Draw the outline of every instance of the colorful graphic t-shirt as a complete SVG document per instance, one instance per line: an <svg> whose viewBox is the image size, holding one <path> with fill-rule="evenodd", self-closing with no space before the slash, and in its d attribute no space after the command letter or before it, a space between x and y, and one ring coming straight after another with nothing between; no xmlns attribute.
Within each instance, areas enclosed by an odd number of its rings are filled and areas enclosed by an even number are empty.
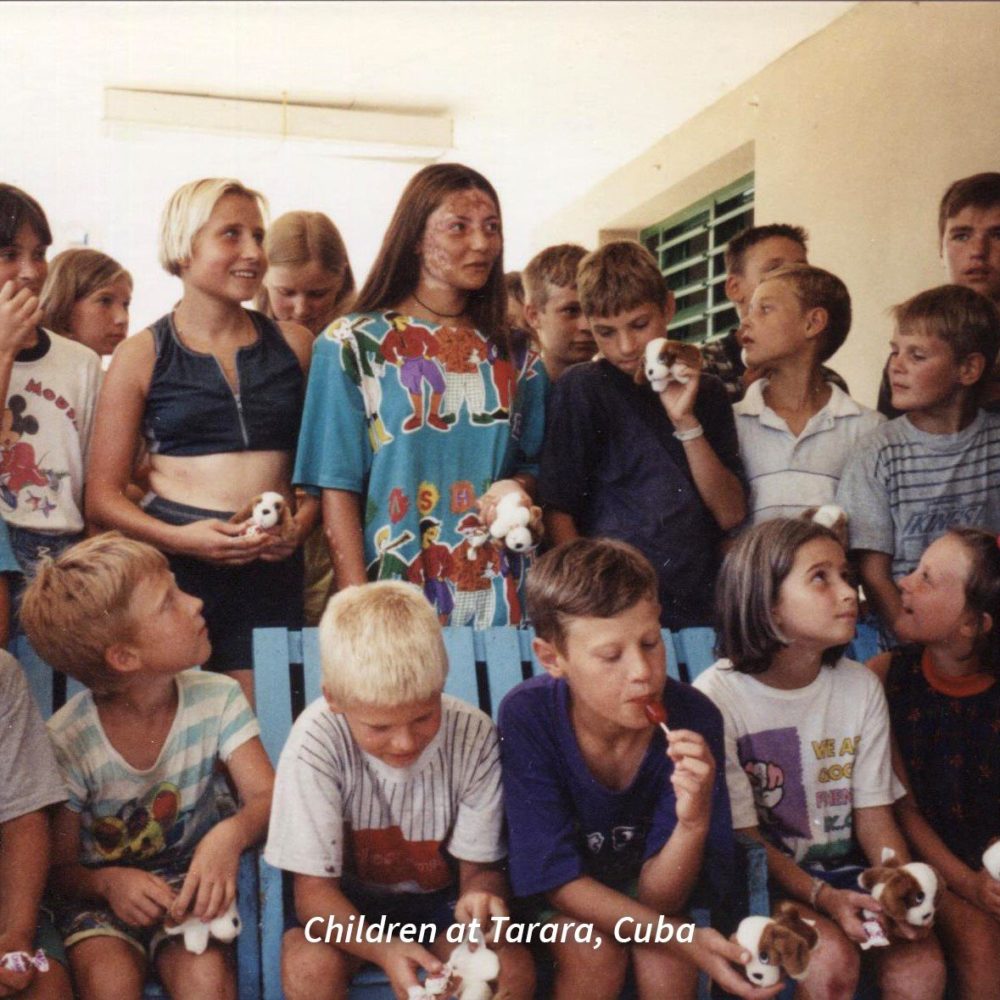
<svg viewBox="0 0 1000 1000"><path fill-rule="evenodd" d="M362 495L365 554L370 579L404 578L421 586L444 624L486 626L518 623L522 617L520 590L527 559L508 552L491 538L476 514L475 502L495 480L523 471L535 473L542 443L548 381L539 356L530 350L512 359L503 358L483 334L468 327L446 327L390 312L351 314L335 321L316 339L294 477L296 482L317 489L340 489Z"/></svg>
<svg viewBox="0 0 1000 1000"><path fill-rule="evenodd" d="M879 680L863 665L843 658L834 666L823 666L817 678L804 688L785 690L766 685L751 675L735 672L726 660L718 661L695 681L695 686L709 696L720 709L725 723L726 771L734 829L757 826L770 841L804 863L816 862L833 867L853 854L853 808L889 805L905 791L891 770L888 709Z"/></svg>
<svg viewBox="0 0 1000 1000"><path fill-rule="evenodd" d="M429 893L454 885L453 858L488 864L503 858L501 786L497 735L491 720L482 711L444 694L441 725L435 737L411 766L397 769L364 752L355 742L343 716L332 712L322 698L310 704L297 720L279 759L265 858L273 866L307 875L353 880L366 886L391 892Z"/></svg>
<svg viewBox="0 0 1000 1000"><path fill-rule="evenodd" d="M226 762L241 745L259 734L258 724L237 682L223 675L191 670L177 675L178 707L156 764L146 770L135 769L116 751L105 734L90 690L74 696L47 724L68 794L67 808L81 814L81 863L88 866L125 865L160 872L184 871L200 839L223 818L222 806L229 798L223 774L216 766L218 761Z"/></svg>

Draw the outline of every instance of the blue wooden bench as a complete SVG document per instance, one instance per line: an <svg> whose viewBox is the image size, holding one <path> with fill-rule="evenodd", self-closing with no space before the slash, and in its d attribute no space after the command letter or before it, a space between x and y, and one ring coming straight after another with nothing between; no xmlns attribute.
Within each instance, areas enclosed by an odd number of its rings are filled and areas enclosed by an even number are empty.
<svg viewBox="0 0 1000 1000"><path fill-rule="evenodd" d="M295 717L309 703L322 695L317 630L257 629L254 634L254 663L257 712L265 748L275 765ZM444 637L450 665L445 691L494 715L502 699L512 688L541 669L531 651L532 630L501 627L478 631L468 628L444 628ZM285 924L284 908L290 895L281 873L261 859L260 872L264 996L269 1000L281 998L279 945ZM714 661L714 633L709 629L692 629L674 634L664 631L669 675L677 680L691 680ZM766 859L762 848L755 844L746 847L750 912L767 912ZM391 1000L392 994L380 969L368 966L355 978L351 991L351 1000ZM707 911L693 914L696 923L708 924ZM707 982L703 983L702 995L708 997Z"/></svg>
<svg viewBox="0 0 1000 1000"><path fill-rule="evenodd" d="M238 995L243 1000L262 1000L265 996L261 980L261 946L259 934L260 923L257 851L247 851L241 858L238 874L238 903L243 929L237 940ZM80 683L54 670L40 658L24 635L16 637L9 650L21 663L30 690L35 698L42 716L46 720L71 697L85 688ZM145 1000L166 1000L167 994L155 983L149 983L144 994Z"/></svg>

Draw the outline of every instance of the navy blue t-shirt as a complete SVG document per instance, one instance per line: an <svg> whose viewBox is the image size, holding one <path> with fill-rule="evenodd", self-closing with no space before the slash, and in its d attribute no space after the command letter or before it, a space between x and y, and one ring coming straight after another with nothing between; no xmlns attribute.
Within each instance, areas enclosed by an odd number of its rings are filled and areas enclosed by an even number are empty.
<svg viewBox="0 0 1000 1000"><path fill-rule="evenodd" d="M676 826L676 797L670 781L674 763L666 756L665 737L658 727L653 733L648 750L630 787L619 791L608 789L593 776L581 754L569 715L569 689L566 681L544 674L517 685L502 702L498 713L505 808L508 826L510 872L514 894L523 897L549 892L584 875L623 892L638 877L645 861L659 852ZM702 733L717 764L703 868L715 899L724 894L733 874L733 832L724 772L725 757L722 716L710 700L692 687L668 679L663 696L670 726Z"/></svg>
<svg viewBox="0 0 1000 1000"><path fill-rule="evenodd" d="M581 536L618 538L635 546L649 559L659 575L662 626L673 629L712 624L715 579L721 562L720 549L723 533L697 491L682 445L676 438L659 396L604 360L572 366L555 383L550 401L539 479L540 503L572 516ZM735 421L724 385L716 377L702 374L694 412L721 463L743 480Z"/></svg>

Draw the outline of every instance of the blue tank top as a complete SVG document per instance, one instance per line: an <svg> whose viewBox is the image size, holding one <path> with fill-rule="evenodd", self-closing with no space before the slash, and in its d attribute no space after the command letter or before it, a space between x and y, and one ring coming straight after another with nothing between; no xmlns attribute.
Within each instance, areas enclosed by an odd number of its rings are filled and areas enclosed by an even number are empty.
<svg viewBox="0 0 1000 1000"><path fill-rule="evenodd" d="M216 357L186 348L177 336L170 313L152 325L156 356L143 421L143 433L151 453L178 456L190 456L241 451L295 451L302 414L305 380L299 361L274 322L260 313L248 310L258 335L255 343L239 349L236 356L237 390L229 384Z"/></svg>

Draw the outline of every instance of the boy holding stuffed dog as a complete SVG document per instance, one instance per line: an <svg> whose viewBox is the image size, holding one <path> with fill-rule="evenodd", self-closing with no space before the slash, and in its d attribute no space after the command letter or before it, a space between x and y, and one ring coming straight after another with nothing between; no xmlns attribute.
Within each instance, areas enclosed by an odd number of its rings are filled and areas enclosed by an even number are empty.
<svg viewBox="0 0 1000 1000"><path fill-rule="evenodd" d="M646 344L663 336L674 311L674 301L650 253L637 242L619 241L607 244L580 261L576 287L601 357L575 366L564 372L552 390L539 483L540 500L547 511L546 526L554 545L579 536L606 536L634 544L650 561L658 572L662 624L672 629L711 623L712 595L723 534L742 522L746 512L741 462L731 406L721 381L688 366L685 383L671 381L660 395L635 380L642 370Z"/></svg>
<svg viewBox="0 0 1000 1000"><path fill-rule="evenodd" d="M237 681L220 675L188 669L206 661L211 651L200 599L181 592L161 552L113 532L85 540L54 559L43 559L23 598L22 619L30 640L47 662L88 686L52 717L48 727L69 799L54 818L51 886L56 896L56 921L65 943L80 998L140 998L148 964L152 961L170 996L236 997L233 966L225 950L215 942L201 955L190 954L177 937L165 941L164 920L215 919L233 903L240 852L262 839L270 812L273 772L258 736L258 726ZM243 805L231 815L225 815L227 774Z"/></svg>

